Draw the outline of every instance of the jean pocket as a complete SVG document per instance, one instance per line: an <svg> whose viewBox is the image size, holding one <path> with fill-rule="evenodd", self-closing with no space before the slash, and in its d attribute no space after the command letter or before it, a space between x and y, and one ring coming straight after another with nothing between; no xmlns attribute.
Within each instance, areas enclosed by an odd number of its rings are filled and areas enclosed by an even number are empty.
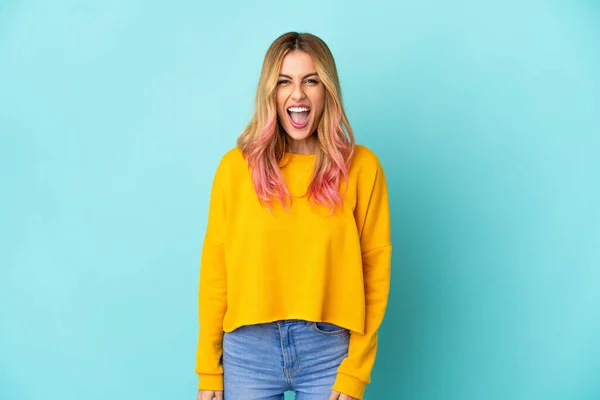
<svg viewBox="0 0 600 400"><path fill-rule="evenodd" d="M343 334L349 331L345 328L341 327L332 323L324 322L313 322L311 325L314 330L318 333L326 335L338 335Z"/></svg>

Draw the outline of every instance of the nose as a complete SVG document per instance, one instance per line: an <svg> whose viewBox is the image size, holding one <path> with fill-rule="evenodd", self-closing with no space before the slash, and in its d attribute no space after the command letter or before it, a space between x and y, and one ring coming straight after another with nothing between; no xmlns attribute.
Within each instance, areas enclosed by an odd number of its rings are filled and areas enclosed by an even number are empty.
<svg viewBox="0 0 600 400"><path fill-rule="evenodd" d="M303 88L302 83L297 83L299 84L294 85L293 91L291 97L295 100L300 100L305 98L306 96L303 90Z"/></svg>

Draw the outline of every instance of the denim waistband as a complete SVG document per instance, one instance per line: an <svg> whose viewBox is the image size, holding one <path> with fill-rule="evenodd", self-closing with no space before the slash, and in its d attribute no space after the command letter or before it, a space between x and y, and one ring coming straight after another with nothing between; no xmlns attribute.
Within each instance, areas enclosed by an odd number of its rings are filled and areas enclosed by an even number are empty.
<svg viewBox="0 0 600 400"><path fill-rule="evenodd" d="M308 324L310 321L299 319L286 319L282 320L279 320L271 322L271 324L281 325L285 325L304 324Z"/></svg>

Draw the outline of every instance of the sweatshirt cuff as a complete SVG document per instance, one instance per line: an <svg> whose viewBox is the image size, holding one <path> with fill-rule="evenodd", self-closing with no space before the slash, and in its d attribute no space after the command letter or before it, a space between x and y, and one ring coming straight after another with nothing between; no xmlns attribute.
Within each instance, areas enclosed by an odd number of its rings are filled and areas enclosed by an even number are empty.
<svg viewBox="0 0 600 400"><path fill-rule="evenodd" d="M367 383L351 376L342 373L338 373L336 380L333 386L333 390L342 393L360 400L363 398L364 393Z"/></svg>
<svg viewBox="0 0 600 400"><path fill-rule="evenodd" d="M223 374L199 374L199 378L198 389L201 390L205 390L222 391L224 386L223 383Z"/></svg>

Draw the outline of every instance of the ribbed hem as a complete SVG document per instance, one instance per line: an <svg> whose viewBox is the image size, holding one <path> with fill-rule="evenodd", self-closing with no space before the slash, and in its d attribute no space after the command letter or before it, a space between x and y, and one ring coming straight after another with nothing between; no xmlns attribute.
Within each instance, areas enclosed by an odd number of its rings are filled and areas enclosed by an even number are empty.
<svg viewBox="0 0 600 400"><path fill-rule="evenodd" d="M338 373L336 380L333 387L333 390L342 393L360 400L363 398L364 392L367 384L359 379L353 377L342 373Z"/></svg>
<svg viewBox="0 0 600 400"><path fill-rule="evenodd" d="M222 391L224 386L223 383L223 374L199 374L199 378L198 389L201 390L205 390Z"/></svg>

